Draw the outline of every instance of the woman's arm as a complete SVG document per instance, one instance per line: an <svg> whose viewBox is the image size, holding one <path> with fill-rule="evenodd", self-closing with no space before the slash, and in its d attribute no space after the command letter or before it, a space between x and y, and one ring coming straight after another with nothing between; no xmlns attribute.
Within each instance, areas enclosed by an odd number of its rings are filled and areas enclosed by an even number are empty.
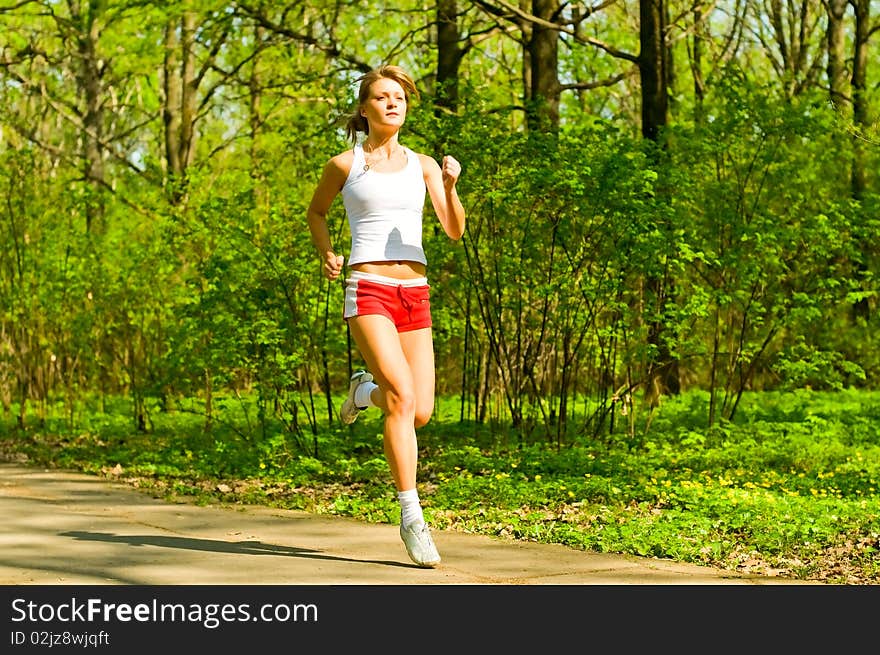
<svg viewBox="0 0 880 655"><path fill-rule="evenodd" d="M449 155L443 156L442 167L431 157L426 155L419 155L422 165L426 186L435 212L447 235L454 240L460 239L465 232L466 213L457 193L456 184L461 172L461 166L455 158Z"/></svg>
<svg viewBox="0 0 880 655"><path fill-rule="evenodd" d="M312 241L317 250L323 264L322 269L324 276L330 280L335 280L341 274L343 263L343 257L335 255L326 218L335 198L341 190L351 165L351 157L346 158L346 152L329 160L323 170L322 175L315 190L307 211L307 219Z"/></svg>

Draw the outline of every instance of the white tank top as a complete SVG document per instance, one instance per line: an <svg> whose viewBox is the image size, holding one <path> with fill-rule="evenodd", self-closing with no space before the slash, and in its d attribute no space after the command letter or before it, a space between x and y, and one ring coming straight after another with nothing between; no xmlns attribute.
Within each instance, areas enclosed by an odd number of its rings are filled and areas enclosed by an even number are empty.
<svg viewBox="0 0 880 655"><path fill-rule="evenodd" d="M349 255L349 265L365 262L403 260L427 263L422 244L422 217L426 191L422 168L417 154L408 148L402 147L408 159L405 169L390 173L377 172L366 168L363 148L359 143L353 147L354 155L352 166L341 192L348 218L351 235L351 251Z"/></svg>

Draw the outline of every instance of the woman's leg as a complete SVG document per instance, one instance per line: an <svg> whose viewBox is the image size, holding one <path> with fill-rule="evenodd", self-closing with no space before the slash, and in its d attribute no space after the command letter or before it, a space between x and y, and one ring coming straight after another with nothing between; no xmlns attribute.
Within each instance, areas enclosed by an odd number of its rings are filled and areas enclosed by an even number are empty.
<svg viewBox="0 0 880 655"><path fill-rule="evenodd" d="M431 328L422 329L404 332L399 335L402 349L409 365L414 383L415 401L415 408L414 427L418 429L428 423L433 413L435 396L435 363Z"/></svg>
<svg viewBox="0 0 880 655"><path fill-rule="evenodd" d="M371 401L384 412L384 450L397 491L403 491L416 488L417 445L415 430L417 399L413 373L407 353L393 323L386 317L379 315L364 315L349 319L351 332L360 353L379 388L373 391ZM417 362L425 357L415 358Z"/></svg>
<svg viewBox="0 0 880 655"><path fill-rule="evenodd" d="M435 382L434 359L431 328L425 328L400 333L400 343L411 372L411 377L414 383L415 406L413 432L428 422L433 411ZM400 534L410 558L420 566L433 567L439 564L441 559L433 540L430 530L425 522L415 483L415 462L413 462L413 486L409 491L397 492L401 507L401 519Z"/></svg>
<svg viewBox="0 0 880 655"><path fill-rule="evenodd" d="M378 387L371 392L371 401L385 413L384 432L385 454L397 489L401 510L400 534L410 558L421 567L435 567L441 560L423 516L416 487L417 451L416 425L425 425L433 411L434 377L434 362L431 329L427 328L398 334L391 321L384 316L366 315L349 319L353 337Z"/></svg>

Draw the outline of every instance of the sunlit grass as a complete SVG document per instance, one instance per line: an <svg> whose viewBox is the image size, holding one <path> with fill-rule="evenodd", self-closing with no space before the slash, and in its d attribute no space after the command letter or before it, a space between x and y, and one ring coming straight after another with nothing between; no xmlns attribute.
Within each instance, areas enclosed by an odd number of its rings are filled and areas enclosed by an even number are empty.
<svg viewBox="0 0 880 655"><path fill-rule="evenodd" d="M420 493L428 520L436 527L606 552L623 553L704 564L747 572L840 583L874 584L880 581L880 395L847 390L835 393L765 393L746 396L736 422L700 428L705 398L697 392L665 403L648 430L635 435L611 434L599 438L571 435L560 448L540 438L524 439L495 427L457 421L450 407L420 433ZM303 440L275 429L256 436L237 426L233 411L206 431L204 418L188 412L152 413L152 430L145 434L134 431L124 402L108 413L83 408L79 425L51 415L21 431L6 422L1 452L24 454L33 462L107 475L189 501L263 504L352 517L374 522L396 522L398 511L383 451L379 413L366 411L353 427L327 426L316 436L317 452L304 452Z"/></svg>

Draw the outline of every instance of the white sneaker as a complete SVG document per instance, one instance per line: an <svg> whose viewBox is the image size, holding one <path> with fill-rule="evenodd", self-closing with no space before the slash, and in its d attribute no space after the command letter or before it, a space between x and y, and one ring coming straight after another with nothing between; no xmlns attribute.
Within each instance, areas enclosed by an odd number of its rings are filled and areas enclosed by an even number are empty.
<svg viewBox="0 0 880 655"><path fill-rule="evenodd" d="M438 565L441 560L430 533L428 526L424 523L420 523L406 528L400 525L400 535L406 547L407 552L412 561L421 567L428 568L432 568Z"/></svg>
<svg viewBox="0 0 880 655"><path fill-rule="evenodd" d="M345 424L350 424L355 421L360 411L367 409L364 407L357 407L355 403L355 392L359 385L364 383L373 381L373 376L366 371L362 370L354 373L351 377L349 392L347 397L343 403L340 410L340 419Z"/></svg>

